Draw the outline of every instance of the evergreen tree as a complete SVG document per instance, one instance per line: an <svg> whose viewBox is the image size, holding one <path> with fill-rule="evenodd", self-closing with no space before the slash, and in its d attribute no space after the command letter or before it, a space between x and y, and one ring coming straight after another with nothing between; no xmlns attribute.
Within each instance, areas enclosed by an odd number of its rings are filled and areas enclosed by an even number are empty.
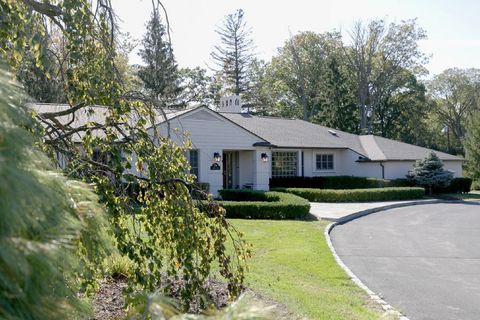
<svg viewBox="0 0 480 320"><path fill-rule="evenodd" d="M466 152L466 157L468 161L467 168L467 172L470 177L474 180L474 186L479 187L480 185L480 111L475 113L468 127L467 136L465 140L464 145Z"/></svg>
<svg viewBox="0 0 480 320"><path fill-rule="evenodd" d="M79 282L89 283L93 278L104 256L108 241L105 232L105 216L96 196L85 184L72 180L68 180L52 168L46 157L35 145L33 133L35 126L26 109L22 105L25 99L17 84L13 83L11 74L4 71L7 67L0 63L0 138L0 178L2 182L0 186L0 319L82 319L88 317L88 305L78 299L77 292L78 288L71 287Z"/></svg>
<svg viewBox="0 0 480 320"><path fill-rule="evenodd" d="M175 100L180 91L179 78L177 67L170 42L166 38L166 31L165 27L162 23L158 9L154 8L151 18L147 24L147 31L142 41L142 48L139 54L146 66L140 67L138 74L144 85L145 91L152 97L158 100L164 106L170 106Z"/></svg>
<svg viewBox="0 0 480 320"><path fill-rule="evenodd" d="M214 51L211 54L211 58L218 68L217 72L220 72L225 80L226 90L229 93L239 95L249 89L248 69L253 56L252 52L253 48L253 42L250 36L252 31L247 28L244 18L244 11L240 9L233 14L227 15L224 24L216 30L221 39L221 44L214 47Z"/></svg>
<svg viewBox="0 0 480 320"><path fill-rule="evenodd" d="M327 59L326 66L323 76L324 82L321 87L320 99L320 111L312 118L312 122L320 124L337 129L353 133L358 132L358 110L356 106L355 97L352 82L350 81L342 68L341 62L335 54L331 54Z"/></svg>
<svg viewBox="0 0 480 320"><path fill-rule="evenodd" d="M444 165L440 158L432 151L427 157L422 160L417 160L417 161L412 170L409 171L406 178L416 185L426 188L429 192L429 194L432 194L432 190L437 187L445 187L449 186L453 177L453 173L444 169Z"/></svg>

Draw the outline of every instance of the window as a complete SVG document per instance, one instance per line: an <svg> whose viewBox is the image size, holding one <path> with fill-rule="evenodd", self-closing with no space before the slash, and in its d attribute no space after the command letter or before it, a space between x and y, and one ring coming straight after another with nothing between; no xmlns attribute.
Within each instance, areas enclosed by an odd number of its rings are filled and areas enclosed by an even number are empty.
<svg viewBox="0 0 480 320"><path fill-rule="evenodd" d="M189 151L189 157L190 169L190 173L195 175L196 176L196 180L198 180L199 171L199 167L198 150L194 149Z"/></svg>
<svg viewBox="0 0 480 320"><path fill-rule="evenodd" d="M298 154L295 150L295 152L272 152L272 177L290 177L298 175Z"/></svg>
<svg viewBox="0 0 480 320"><path fill-rule="evenodd" d="M316 157L316 170L333 170L334 168L334 158L333 154L317 154Z"/></svg>

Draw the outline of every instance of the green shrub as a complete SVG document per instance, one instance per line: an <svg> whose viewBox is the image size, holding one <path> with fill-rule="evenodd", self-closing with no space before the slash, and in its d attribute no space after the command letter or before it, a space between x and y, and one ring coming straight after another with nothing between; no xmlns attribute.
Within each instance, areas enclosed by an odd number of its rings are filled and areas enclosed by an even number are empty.
<svg viewBox="0 0 480 320"><path fill-rule="evenodd" d="M266 192L258 190L240 189L222 189L224 190L219 190L222 200L227 201L266 201L268 202L279 201L275 196L269 195L268 196Z"/></svg>
<svg viewBox="0 0 480 320"><path fill-rule="evenodd" d="M221 201L220 204L226 211L227 218L271 219L298 219L305 218L309 213L310 209L310 205L308 201L302 198L292 194L277 192L266 192L250 190L220 190L223 200L236 200L234 201Z"/></svg>
<svg viewBox="0 0 480 320"><path fill-rule="evenodd" d="M396 187L402 187L411 186L406 179L388 180L376 178L372 178L351 176L330 176L326 177L323 176L319 177L286 177L270 178L270 188L276 188L280 187L285 188L304 188L327 189L358 189L373 188Z"/></svg>
<svg viewBox="0 0 480 320"><path fill-rule="evenodd" d="M310 201L321 202L357 202L380 201L405 200L418 199L424 197L426 191L422 188L414 187L392 187L390 188L352 189L337 190L331 189L290 188L276 188L275 191L286 192L299 196Z"/></svg>
<svg viewBox="0 0 480 320"><path fill-rule="evenodd" d="M124 278L128 279L133 275L134 265L133 261L130 260L127 256L123 256L118 253L115 253L105 258L104 263L104 268L107 275L115 279L119 279Z"/></svg>
<svg viewBox="0 0 480 320"><path fill-rule="evenodd" d="M459 177L452 179L452 180L449 186L441 188L441 187L434 188L433 191L435 193L468 193L471 191L472 185L472 179L464 177Z"/></svg>
<svg viewBox="0 0 480 320"><path fill-rule="evenodd" d="M473 181L471 187L472 190L480 190L480 181Z"/></svg>

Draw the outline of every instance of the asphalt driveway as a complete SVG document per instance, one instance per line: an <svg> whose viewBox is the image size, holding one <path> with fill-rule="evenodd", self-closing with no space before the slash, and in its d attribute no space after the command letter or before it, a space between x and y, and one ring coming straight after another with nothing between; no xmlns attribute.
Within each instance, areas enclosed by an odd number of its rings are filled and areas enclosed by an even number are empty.
<svg viewBox="0 0 480 320"><path fill-rule="evenodd" d="M335 227L331 233L332 242L338 254L345 264L371 289L411 319L449 319L480 319L480 205L473 203L455 203L453 204L431 204L393 209L372 214Z"/></svg>

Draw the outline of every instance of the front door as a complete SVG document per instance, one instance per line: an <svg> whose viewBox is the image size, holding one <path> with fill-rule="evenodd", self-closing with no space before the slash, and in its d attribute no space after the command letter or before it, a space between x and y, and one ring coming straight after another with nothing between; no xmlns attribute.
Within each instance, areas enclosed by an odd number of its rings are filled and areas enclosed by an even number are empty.
<svg viewBox="0 0 480 320"><path fill-rule="evenodd" d="M233 189L238 188L238 152L227 151L223 153L223 189Z"/></svg>

